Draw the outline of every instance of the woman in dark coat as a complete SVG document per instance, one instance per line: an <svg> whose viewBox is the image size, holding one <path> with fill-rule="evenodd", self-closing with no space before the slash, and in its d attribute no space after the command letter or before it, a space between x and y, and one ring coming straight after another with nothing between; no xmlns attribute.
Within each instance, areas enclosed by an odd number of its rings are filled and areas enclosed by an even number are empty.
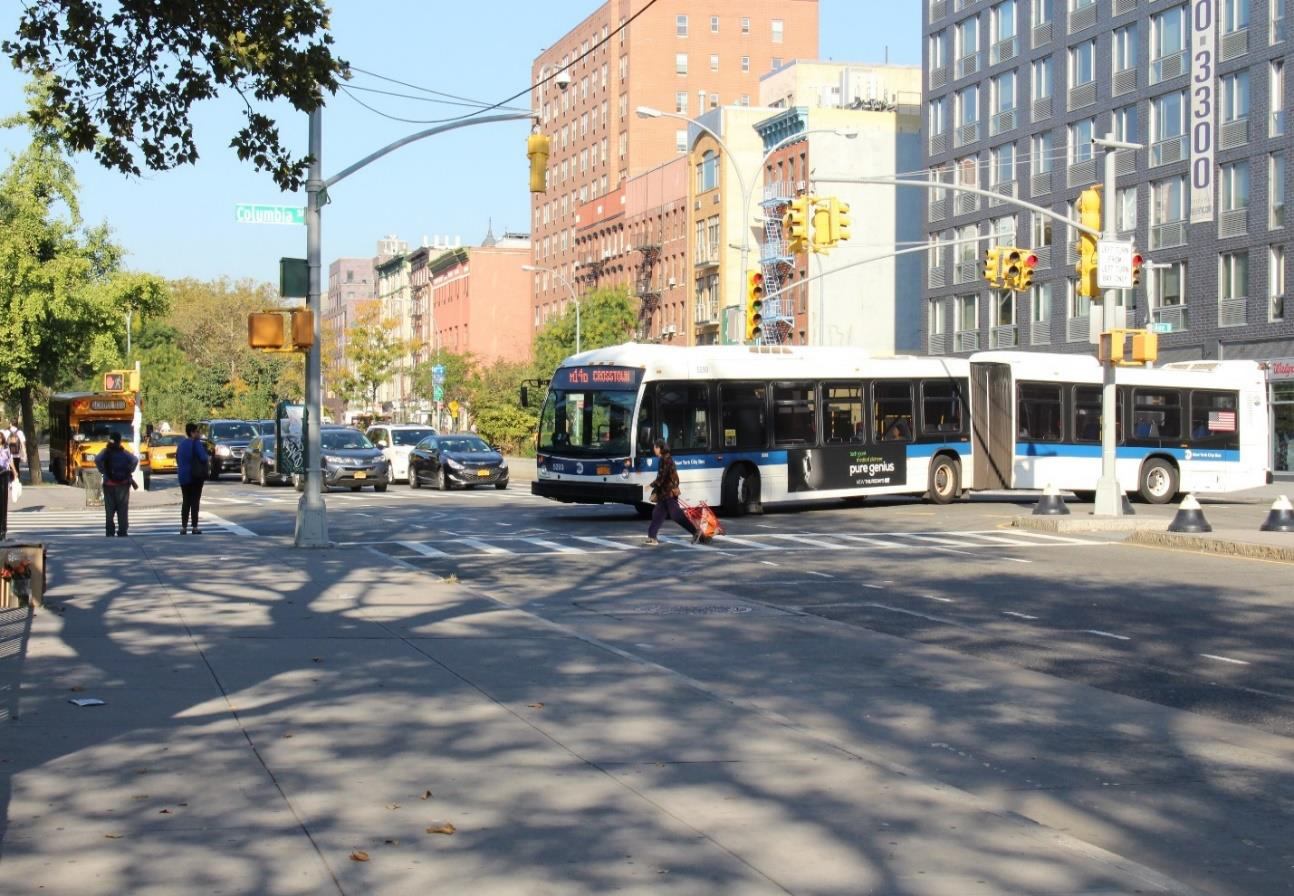
<svg viewBox="0 0 1294 896"><path fill-rule="evenodd" d="M646 541L647 545L655 546L660 544L656 536L667 517L672 519L692 535L693 544L701 539L700 532L688 518L681 508L678 501L680 493L678 476L669 446L664 439L656 439L653 445L653 451L659 459L659 472L650 485L655 505Z"/></svg>

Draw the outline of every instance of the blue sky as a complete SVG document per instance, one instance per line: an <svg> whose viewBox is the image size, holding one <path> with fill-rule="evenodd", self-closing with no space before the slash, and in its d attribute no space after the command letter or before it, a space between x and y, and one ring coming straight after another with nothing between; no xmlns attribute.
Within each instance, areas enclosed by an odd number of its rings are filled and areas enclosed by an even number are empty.
<svg viewBox="0 0 1294 896"><path fill-rule="evenodd" d="M100 169L91 157L78 159L83 214L88 222L108 221L127 253L128 266L170 277L249 277L276 282L279 257L304 255L304 227L236 224L233 204L246 201L304 205L304 197L281 194L268 177L239 162L227 143L242 119L236 101L226 98L199 106L194 123L201 160L195 165L133 179ZM373 255L377 238L391 232L415 244L423 235L459 235L468 245L479 241L492 217L495 231L528 229L524 140L529 126L521 121L466 129L407 146L336 186L324 215L324 258ZM338 55L361 68L426 87L493 102L526 88L532 57L597 7L595 0L538 4L504 0L490 4L486 16L477 5L409 0L333 0L333 26ZM918 0L820 0L821 57L852 61L883 61L916 64L920 62L920 7ZM325 109L323 167L328 176L377 148L422 127L383 119L339 93ZM463 109L371 94L370 104L391 114L420 120L461 114ZM0 64L0 118L22 107L23 80L5 61ZM306 118L289 109L279 119L282 134L305 150ZM0 34L13 34L19 3L0 3ZM0 146L6 156L25 142L21 131L0 131ZM365 77L354 84L417 93Z"/></svg>

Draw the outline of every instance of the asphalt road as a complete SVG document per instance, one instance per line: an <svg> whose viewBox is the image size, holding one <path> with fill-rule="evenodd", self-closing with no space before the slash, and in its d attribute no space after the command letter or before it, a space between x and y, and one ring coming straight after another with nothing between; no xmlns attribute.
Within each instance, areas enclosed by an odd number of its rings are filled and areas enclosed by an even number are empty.
<svg viewBox="0 0 1294 896"><path fill-rule="evenodd" d="M627 508L562 505L532 497L526 482L507 489L440 492L394 484L386 494L333 492L328 495L329 531L336 542L365 547L384 561L456 579L503 601L580 630L617 650L657 665L714 694L776 711L798 726L977 793L1000 796L1003 811L1016 812L1167 872L1212 893L1294 893L1294 839L1289 836L1294 800L1294 603L1290 565L1126 545L1115 538L1048 535L1005 528L1027 505L1015 501L978 499L942 508L908 499L779 511L725 522L729 536L694 547L671 522L664 547L642 546L646 524ZM291 535L297 492L209 482L204 497L207 536L182 544L236 559L239 539ZM24 519L28 530L56 537L94 537L100 524L94 514L67 511ZM141 511L131 526L135 535L179 540L176 507ZM1210 511L1244 520L1266 509L1218 506ZM175 488L159 476L155 489Z"/></svg>

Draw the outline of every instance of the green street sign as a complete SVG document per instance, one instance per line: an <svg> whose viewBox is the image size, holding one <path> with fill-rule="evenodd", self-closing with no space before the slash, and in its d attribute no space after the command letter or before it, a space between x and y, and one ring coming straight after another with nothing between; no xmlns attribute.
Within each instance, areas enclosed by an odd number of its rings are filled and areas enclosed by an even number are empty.
<svg viewBox="0 0 1294 896"><path fill-rule="evenodd" d="M439 385L435 385L433 389L433 397L435 401L439 402L443 400L443 387Z"/></svg>
<svg viewBox="0 0 1294 896"><path fill-rule="evenodd" d="M302 225L306 224L304 207L245 203L239 203L235 205L236 222L242 224L265 224Z"/></svg>

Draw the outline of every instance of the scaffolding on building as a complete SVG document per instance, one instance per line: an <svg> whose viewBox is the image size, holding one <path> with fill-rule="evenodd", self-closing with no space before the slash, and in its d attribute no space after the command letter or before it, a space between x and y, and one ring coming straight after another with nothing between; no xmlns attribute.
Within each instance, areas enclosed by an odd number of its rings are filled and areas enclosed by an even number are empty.
<svg viewBox="0 0 1294 896"><path fill-rule="evenodd" d="M762 324L758 344L780 345L790 342L795 323L792 295L780 293L794 273L795 258L789 246L783 223L788 204L795 195L794 184L780 179L766 184L761 204L764 214L764 240L761 246L760 263L766 298L761 308Z"/></svg>

